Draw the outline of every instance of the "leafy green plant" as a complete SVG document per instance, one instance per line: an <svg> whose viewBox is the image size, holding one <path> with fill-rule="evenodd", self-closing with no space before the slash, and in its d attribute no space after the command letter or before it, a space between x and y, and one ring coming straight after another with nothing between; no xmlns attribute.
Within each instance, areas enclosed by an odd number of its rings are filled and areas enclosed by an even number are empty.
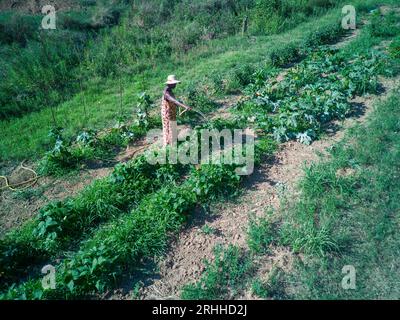
<svg viewBox="0 0 400 320"><path fill-rule="evenodd" d="M269 247L271 244L275 242L277 237L276 232L276 225L272 223L268 217L258 218L252 217L250 220L247 235L247 242L250 249L254 252L258 254L263 254L268 253Z"/></svg>
<svg viewBox="0 0 400 320"><path fill-rule="evenodd" d="M153 103L149 95L145 92L142 93L138 95L138 102L136 108L136 126L141 127L145 127L146 129L149 125L149 111L153 104Z"/></svg>
<svg viewBox="0 0 400 320"><path fill-rule="evenodd" d="M392 57L396 59L400 59L400 37L398 37L390 44L389 48L389 52L391 56Z"/></svg>
<svg viewBox="0 0 400 320"><path fill-rule="evenodd" d="M293 63L300 60L301 56L299 52L299 50L297 46L293 44L288 44L288 45L282 48L277 49L271 52L270 55L271 64L276 67L281 67L286 65L290 63Z"/></svg>
<svg viewBox="0 0 400 320"><path fill-rule="evenodd" d="M212 235L216 233L217 231L217 230L207 224L205 225L201 228L201 230L202 232L207 235Z"/></svg>

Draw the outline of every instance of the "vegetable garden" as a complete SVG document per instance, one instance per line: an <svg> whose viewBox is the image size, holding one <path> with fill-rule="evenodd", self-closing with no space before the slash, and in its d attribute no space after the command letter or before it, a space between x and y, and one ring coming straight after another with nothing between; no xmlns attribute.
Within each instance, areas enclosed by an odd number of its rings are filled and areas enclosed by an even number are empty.
<svg viewBox="0 0 400 320"><path fill-rule="evenodd" d="M183 228L189 216L199 207L223 197L234 196L243 179L235 173L236 165L150 165L146 157L156 151L150 150L125 164L117 165L110 176L96 181L75 197L61 201L50 203L41 209L39 215L22 227L11 232L0 240L0 288L3 292L1 299L65 299L90 298L116 287L126 274L132 274L146 260L163 254L172 238ZM380 89L378 75L393 76L399 72L397 50L393 49L387 53L371 48L351 55L346 49L334 49L328 45L343 36L343 30L335 24L311 35L304 43L287 47L270 55L268 65L252 73L250 82L244 90L244 97L232 108L228 119L216 119L207 123L197 123L196 130L203 128L253 128L257 134L256 155L256 166L272 155L278 144L290 140L296 140L305 144L310 144L324 133L328 124L335 120L341 120L355 112L351 100L357 96L378 93ZM96 132L82 132L73 143L64 141L59 131L53 132L56 142L55 148L45 156L47 172L53 174L60 168L67 168L97 157L106 157L109 153L110 139L116 138L116 145L126 145L127 141L137 139L159 124L158 118L148 117L146 112L146 122L141 121L129 128L122 126L102 137ZM40 267L48 263L56 265L56 290L44 290L41 284ZM277 81L277 76L283 72L283 67L291 63L297 63L284 71L282 80ZM328 251L336 249L333 245L321 248ZM299 250L307 249L306 244L299 244Z"/></svg>

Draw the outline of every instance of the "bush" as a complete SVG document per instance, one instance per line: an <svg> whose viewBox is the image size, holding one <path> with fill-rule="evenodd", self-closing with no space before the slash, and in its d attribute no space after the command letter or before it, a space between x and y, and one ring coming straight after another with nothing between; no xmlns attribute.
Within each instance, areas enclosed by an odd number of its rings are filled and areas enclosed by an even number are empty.
<svg viewBox="0 0 400 320"><path fill-rule="evenodd" d="M294 44L289 44L281 48L278 48L274 50L270 53L270 60L272 65L276 67L282 67L300 60L301 59L301 55L299 51L299 48Z"/></svg>
<svg viewBox="0 0 400 320"><path fill-rule="evenodd" d="M52 107L78 90L78 86L74 82L76 79L76 73L74 68L78 63L83 49L83 45L85 38L80 35L58 31L57 33L53 33L41 36L38 41L29 41L23 50L17 47L12 47L9 53L10 59L4 66L4 80L0 82L0 119L8 118L12 116L19 116L27 112L36 111L44 107Z"/></svg>
<svg viewBox="0 0 400 320"><path fill-rule="evenodd" d="M306 16L321 14L331 7L335 5L335 1L331 0L275 0L271 1L257 0L252 11L252 28L258 33L271 34L278 33L293 27L297 24L304 20Z"/></svg>
<svg viewBox="0 0 400 320"><path fill-rule="evenodd" d="M218 104L210 98L206 91L200 88L198 84L191 84L186 88L187 106L191 107L204 113L208 113L217 109L218 108ZM189 116L182 118L188 120L194 121L193 115L191 114L189 119ZM197 117L201 115L195 114ZM201 118L200 120L205 120Z"/></svg>
<svg viewBox="0 0 400 320"><path fill-rule="evenodd" d="M255 66L248 64L244 64L237 66L233 67L230 71L226 76L224 83L224 91L227 93L236 93L252 82L253 79L253 75L255 71Z"/></svg>
<svg viewBox="0 0 400 320"><path fill-rule="evenodd" d="M400 34L400 26L398 22L398 18L395 13L392 12L383 16L378 13L374 14L373 18L368 26L370 33L375 37L379 37L388 38L393 37Z"/></svg>
<svg viewBox="0 0 400 320"><path fill-rule="evenodd" d="M0 18L0 43L7 44L12 44L14 43L24 47L28 42L28 41L37 38L37 30L40 23L40 17L34 16L22 15L17 13L12 15L8 17L8 15L2 19Z"/></svg>
<svg viewBox="0 0 400 320"><path fill-rule="evenodd" d="M336 41L346 32L341 26L338 22L333 24L322 27L318 30L308 35L306 41L305 39L304 46L307 48L314 48L320 45L330 44Z"/></svg>

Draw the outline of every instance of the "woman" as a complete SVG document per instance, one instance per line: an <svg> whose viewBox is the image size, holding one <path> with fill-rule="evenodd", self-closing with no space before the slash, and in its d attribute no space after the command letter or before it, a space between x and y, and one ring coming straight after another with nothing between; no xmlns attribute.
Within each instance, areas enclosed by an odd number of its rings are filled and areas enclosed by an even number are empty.
<svg viewBox="0 0 400 320"><path fill-rule="evenodd" d="M162 119L163 129L163 146L171 145L173 141L173 128L172 126L176 124L177 112L177 106L182 107L187 110L191 110L191 108L178 101L173 94L173 90L180 81L176 80L175 75L169 75L166 84L167 86L164 91L162 101L161 115Z"/></svg>

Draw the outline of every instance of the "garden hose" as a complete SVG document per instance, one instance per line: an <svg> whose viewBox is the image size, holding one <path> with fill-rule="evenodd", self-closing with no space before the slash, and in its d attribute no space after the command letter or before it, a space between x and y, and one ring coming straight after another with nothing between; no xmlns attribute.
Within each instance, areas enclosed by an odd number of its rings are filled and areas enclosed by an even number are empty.
<svg viewBox="0 0 400 320"><path fill-rule="evenodd" d="M182 115L186 112L190 110L190 111L194 111L196 113L200 115L207 121L208 121L208 118L201 112L192 108L190 109L186 109L182 111L179 115L181 116Z"/></svg>
<svg viewBox="0 0 400 320"><path fill-rule="evenodd" d="M2 179L5 181L6 185L2 187L0 187L0 191L2 191L6 189L9 189L13 191L17 191L24 190L34 185L40 177L33 169L26 167L23 165L25 161L25 160L20 164L21 169L28 171L34 174L34 178L32 178L28 180L14 184L10 185L8 178L5 176L0 176L0 179ZM17 187L28 184L30 184L21 188L17 188Z"/></svg>

